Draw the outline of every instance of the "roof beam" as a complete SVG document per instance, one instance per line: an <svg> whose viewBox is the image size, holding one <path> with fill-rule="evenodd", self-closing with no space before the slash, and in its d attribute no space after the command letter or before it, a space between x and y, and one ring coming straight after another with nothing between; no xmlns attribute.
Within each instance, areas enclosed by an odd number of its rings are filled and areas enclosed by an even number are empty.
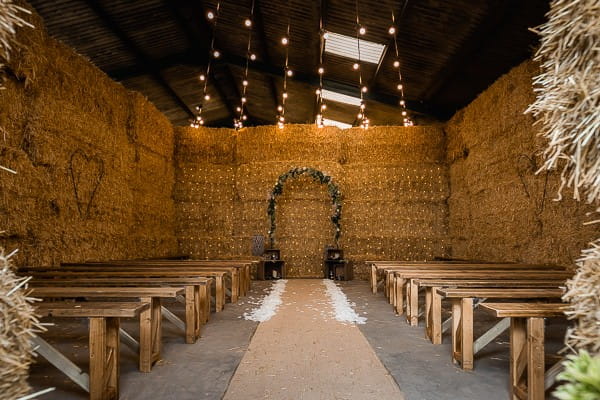
<svg viewBox="0 0 600 400"><path fill-rule="evenodd" d="M188 15L191 15L196 19L203 22L190 26L188 18L182 12L182 7L191 7L190 3L185 2L178 0L164 0L163 4L169 11L183 31L194 53L198 53L207 54L209 50L206 40L211 37L213 33L208 28L208 24L205 20L205 15L203 6L200 10L191 9ZM234 108L227 94L213 72L212 74L213 78L212 86L214 87L221 101L225 105L232 118L235 114ZM204 42L205 46L199 44ZM207 60L208 63L208 55Z"/></svg>
<svg viewBox="0 0 600 400"><path fill-rule="evenodd" d="M199 54L188 53L165 57L154 61L155 65L165 68L175 65L206 65L206 53ZM414 112L429 115L440 118L447 116L447 113L422 102L418 102L406 100L407 108ZM367 100L395 107L398 105L399 97L371 90L364 96ZM355 96L359 91L358 86L351 84L329 80L324 80L324 87L348 95ZM128 67L128 68L106 71L113 79L122 80L145 73L140 67ZM281 76L281 69L272 65L257 61L250 63L249 68L258 73L270 75L276 77ZM226 64L234 66L245 67L245 57L222 53L221 57L212 65ZM319 87L319 79L318 75L308 74L296 71L292 80L309 85L316 88Z"/></svg>
<svg viewBox="0 0 600 400"><path fill-rule="evenodd" d="M422 98L429 100L435 97L448 81L451 78L468 63L472 61L472 55L476 53L485 46L486 41L496 33L506 19L508 15L517 13L520 9L518 1L514 0L507 1L489 2L490 8L483 19L465 40L460 48L437 73L431 80L431 83L423 92Z"/></svg>
<svg viewBox="0 0 600 400"><path fill-rule="evenodd" d="M160 71L161 69L154 64L152 60L147 57L139 48L129 36L118 24L100 3L98 0L87 0L87 4L101 21L105 27L115 35L125 47L136 59L136 64L141 66L145 72L150 74L155 82L164 89L180 108L182 108L189 116L193 118L195 114L179 96L163 76Z"/></svg>
<svg viewBox="0 0 600 400"><path fill-rule="evenodd" d="M264 28L264 22L260 2L260 0L255 0L254 16L254 20L257 31L259 38L259 50L261 54L261 58L268 64L271 64L271 60L267 44L268 43ZM278 97L279 99L277 88L275 84L274 76L268 76L268 81L272 99L276 108L279 102Z"/></svg>

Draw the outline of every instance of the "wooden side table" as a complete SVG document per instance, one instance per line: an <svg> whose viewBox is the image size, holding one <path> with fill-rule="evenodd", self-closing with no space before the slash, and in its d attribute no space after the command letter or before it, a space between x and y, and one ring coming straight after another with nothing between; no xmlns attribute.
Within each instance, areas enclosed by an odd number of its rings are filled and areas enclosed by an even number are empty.
<svg viewBox="0 0 600 400"><path fill-rule="evenodd" d="M281 260L262 260L258 266L257 271L257 278L260 280L281 279L285 279L287 276L285 261Z"/></svg>

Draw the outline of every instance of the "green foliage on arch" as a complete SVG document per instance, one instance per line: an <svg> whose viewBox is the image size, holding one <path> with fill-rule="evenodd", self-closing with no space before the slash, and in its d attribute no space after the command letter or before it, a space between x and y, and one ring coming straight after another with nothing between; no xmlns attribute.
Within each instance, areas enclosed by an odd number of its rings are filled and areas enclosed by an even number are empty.
<svg viewBox="0 0 600 400"><path fill-rule="evenodd" d="M316 169L308 167L296 167L279 176L269 195L267 211L270 221L269 237L271 247L274 247L274 239L276 227L276 220L275 216L276 206L276 198L283 193L283 184L290 178L296 178L304 174L308 175L317 183L327 185L327 189L330 196L333 208L333 213L330 219L334 226L334 240L337 247L341 232L341 216L342 208L341 193L337 184L333 182L331 177Z"/></svg>

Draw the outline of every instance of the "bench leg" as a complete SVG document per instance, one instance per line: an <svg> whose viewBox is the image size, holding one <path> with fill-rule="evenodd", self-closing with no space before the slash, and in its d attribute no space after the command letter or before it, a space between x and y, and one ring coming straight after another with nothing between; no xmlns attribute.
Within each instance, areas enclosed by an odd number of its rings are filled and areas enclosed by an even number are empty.
<svg viewBox="0 0 600 400"><path fill-rule="evenodd" d="M396 294L394 289L395 285L395 274L393 273L389 273L388 275L389 289L389 294L388 301L389 299L389 304L394 305L396 304L395 300Z"/></svg>
<svg viewBox="0 0 600 400"><path fill-rule="evenodd" d="M404 311L404 285L405 281L403 278L395 277L394 289L396 293L395 300L396 298L396 311L398 315L402 315Z"/></svg>
<svg viewBox="0 0 600 400"><path fill-rule="evenodd" d="M210 285L206 284L201 286L201 294L203 303L204 311L204 323L208 322L210 317L211 307Z"/></svg>
<svg viewBox="0 0 600 400"><path fill-rule="evenodd" d="M410 294L410 303L406 305L410 310L410 326L417 326L419 317L419 288L417 284L414 279L410 279L408 283Z"/></svg>
<svg viewBox="0 0 600 400"><path fill-rule="evenodd" d="M109 400L118 399L119 395L118 379L119 379L119 318L109 318L95 317L90 319L89 348L90 356L90 400Z"/></svg>
<svg viewBox="0 0 600 400"><path fill-rule="evenodd" d="M462 362L462 351L461 347L462 342L461 337L462 334L461 329L461 306L460 299L452 299L452 360L454 364Z"/></svg>
<svg viewBox="0 0 600 400"><path fill-rule="evenodd" d="M225 294L223 276L216 276L215 279L216 291L215 295L216 299L216 312L221 312L224 308L225 298Z"/></svg>
<svg viewBox="0 0 600 400"><path fill-rule="evenodd" d="M186 319L185 323L186 333L186 343L190 344L195 343L196 339L195 335L196 329L196 316L194 294L194 285L185 285L185 311Z"/></svg>
<svg viewBox="0 0 600 400"><path fill-rule="evenodd" d="M544 318L528 318L527 323L527 356L528 360L527 365L527 400L545 400L545 379L544 381L545 365L544 336Z"/></svg>
<svg viewBox="0 0 600 400"><path fill-rule="evenodd" d="M371 281L370 279L371 290L373 294L377 294L377 271L375 265L371 265Z"/></svg>
<svg viewBox="0 0 600 400"><path fill-rule="evenodd" d="M431 296L431 288L425 288L425 334L426 338L432 340L432 337L431 310L432 301Z"/></svg>
<svg viewBox="0 0 600 400"><path fill-rule="evenodd" d="M441 305L442 301L442 296L440 296L434 288L427 288L431 293L431 326L431 336L430 338L433 344L442 344L442 309Z"/></svg>
<svg viewBox="0 0 600 400"><path fill-rule="evenodd" d="M201 332L201 328L204 322L204 315L201 299L200 285L194 285L194 297L193 295L194 303L194 324L195 330L194 334L196 339L200 337Z"/></svg>
<svg viewBox="0 0 600 400"><path fill-rule="evenodd" d="M232 274L231 281L231 303L237 303L239 297L240 281L239 270L235 270Z"/></svg>
<svg viewBox="0 0 600 400"><path fill-rule="evenodd" d="M139 370L142 372L150 372L152 364L151 357L152 359L152 319L153 315L152 310L152 298L140 298L141 301L150 303L151 307L141 312L139 316L140 343L139 356Z"/></svg>
<svg viewBox="0 0 600 400"><path fill-rule="evenodd" d="M462 333L461 337L462 343L461 342L462 354L462 368L465 370L472 370L474 362L473 343L473 298L463 298L461 301L461 320L460 324Z"/></svg>
<svg viewBox="0 0 600 400"><path fill-rule="evenodd" d="M510 337L510 389L509 393L511 394L510 398L513 400L520 400L518 393L522 375L526 368L527 359L526 358L526 347L527 342L526 333L526 320L523 318L515 318L511 318Z"/></svg>

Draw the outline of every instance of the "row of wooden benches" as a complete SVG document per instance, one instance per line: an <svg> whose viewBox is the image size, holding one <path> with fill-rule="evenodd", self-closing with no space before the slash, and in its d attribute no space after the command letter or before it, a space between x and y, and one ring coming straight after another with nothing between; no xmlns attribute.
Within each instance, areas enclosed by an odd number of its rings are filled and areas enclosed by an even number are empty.
<svg viewBox="0 0 600 400"><path fill-rule="evenodd" d="M510 388L511 399L541 400L545 398L545 390L551 386L560 368L560 362L545 372L544 331L544 318L563 316L566 305L560 302L565 282L572 274L563 267L546 265L506 263L490 263L455 261L421 262L369 261L371 268L371 290L376 294L380 286L398 315L406 314L407 323L417 327L420 315L425 315L425 333L434 345L442 343L442 333L451 328L452 338L452 360L467 370L474 368L474 355L510 327ZM473 331L473 309L478 306L502 319L474 342ZM442 321L442 299L451 300L451 318ZM419 306L419 290L425 290L425 305L423 311ZM490 303L486 299L510 299L510 302Z"/></svg>
<svg viewBox="0 0 600 400"><path fill-rule="evenodd" d="M90 399L118 399L119 345L121 341L139 352L139 369L143 372L150 372L153 364L160 359L162 343L161 335L162 317L166 318L185 333L185 343L195 343L200 336L201 327L208 322L212 305L217 313L222 311L227 298L234 303L250 289L252 260L130 260L73 264L64 264L59 267L21 267L18 274L30 277L29 283L30 296L44 300L36 306L39 316L89 318L89 346L90 370L88 375L40 337L33 338L35 350L90 394ZM120 318L139 318L139 342L120 327ZM164 299L174 299L186 305L184 322L162 304ZM87 301L75 301L83 298Z"/></svg>

